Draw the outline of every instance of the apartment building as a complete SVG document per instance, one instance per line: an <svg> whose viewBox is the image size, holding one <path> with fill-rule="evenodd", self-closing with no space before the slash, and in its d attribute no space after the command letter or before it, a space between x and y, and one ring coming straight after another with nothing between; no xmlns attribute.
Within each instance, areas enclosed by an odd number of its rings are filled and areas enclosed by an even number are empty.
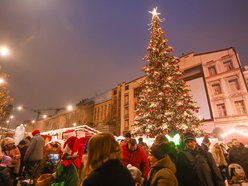
<svg viewBox="0 0 248 186"><path fill-rule="evenodd" d="M233 47L230 48L198 54L191 53L181 56L179 65L184 74L184 79L189 86L191 90L190 94L200 107L199 116L204 119L203 126L207 131L211 132L214 128L219 127L225 130L237 127L238 126L248 126L248 116L247 112L248 106L248 96L247 87L241 67L238 55ZM143 77L142 77L127 83L124 82L112 90L118 90L118 97L114 98L118 100L113 102L115 110L119 110L116 119L120 124L120 133L122 134L126 131L131 130L131 127L134 122L135 114L135 110L137 102L137 97L139 90L139 84Z"/></svg>
<svg viewBox="0 0 248 186"><path fill-rule="evenodd" d="M184 74L184 79L191 89L190 93L200 108L198 113L199 117L203 118L203 128L210 132L215 128L219 127L224 130L228 130L236 127L243 126L248 127L248 94L246 80L248 83L248 67L243 73L238 55L233 47L225 49L196 54L192 52L179 58L180 62L179 65ZM63 113L37 122L36 127L38 127L43 131L72 126L75 123L87 124L101 131L111 131L117 135L121 135L127 131L132 130L132 125L134 122L137 100L140 90L139 84L144 77L140 77L129 82L124 82L118 85L111 90L92 98L90 102L86 100L79 104L76 110L69 113Z"/></svg>

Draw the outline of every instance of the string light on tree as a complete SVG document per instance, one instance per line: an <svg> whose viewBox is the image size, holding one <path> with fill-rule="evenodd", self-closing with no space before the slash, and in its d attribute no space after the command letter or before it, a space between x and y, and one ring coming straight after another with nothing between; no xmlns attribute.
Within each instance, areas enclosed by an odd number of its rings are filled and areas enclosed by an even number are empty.
<svg viewBox="0 0 248 186"><path fill-rule="evenodd" d="M189 94L189 89L182 77L182 73L178 64L180 60L172 54L173 48L168 45L168 39L164 37L164 32L160 25L162 21L159 17L160 13L157 12L157 7L148 12L152 14L152 20L150 26L150 38L147 50L147 54L143 59L147 62L143 69L145 76L142 82L140 83L141 91L138 97L138 102L136 112L136 116L134 124L135 129L135 133L143 135L148 133L154 136L158 134L162 134L167 129L176 133L180 133L185 132L185 129L191 129L195 132L194 127L198 127L200 120L195 114L199 109Z"/></svg>

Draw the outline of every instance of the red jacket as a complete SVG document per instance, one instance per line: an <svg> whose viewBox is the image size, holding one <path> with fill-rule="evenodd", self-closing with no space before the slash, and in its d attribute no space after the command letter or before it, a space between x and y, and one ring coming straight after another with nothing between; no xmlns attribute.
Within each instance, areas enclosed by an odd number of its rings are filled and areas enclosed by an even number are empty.
<svg viewBox="0 0 248 186"><path fill-rule="evenodd" d="M149 164L147 156L145 150L141 147L137 145L137 149L134 151L133 152L129 151L127 142L126 144L125 142L123 145L122 143L122 162L124 166L127 166L129 164L138 168L142 172L142 176L145 178L147 178L149 170Z"/></svg>

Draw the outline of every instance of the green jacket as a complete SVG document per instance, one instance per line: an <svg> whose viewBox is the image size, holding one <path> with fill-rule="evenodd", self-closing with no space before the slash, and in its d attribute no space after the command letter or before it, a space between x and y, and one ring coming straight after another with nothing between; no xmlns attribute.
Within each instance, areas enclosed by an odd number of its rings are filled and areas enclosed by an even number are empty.
<svg viewBox="0 0 248 186"><path fill-rule="evenodd" d="M178 186L178 182L176 177L175 175L176 171L176 167L174 163L171 160L168 155L166 157L158 161L153 165L151 167L148 177L148 185L151 186Z"/></svg>
<svg viewBox="0 0 248 186"><path fill-rule="evenodd" d="M64 186L77 186L78 184L78 175L77 170L74 164L73 163L66 167L61 163L58 166L56 171L56 175L55 182L62 182L62 181L64 182Z"/></svg>

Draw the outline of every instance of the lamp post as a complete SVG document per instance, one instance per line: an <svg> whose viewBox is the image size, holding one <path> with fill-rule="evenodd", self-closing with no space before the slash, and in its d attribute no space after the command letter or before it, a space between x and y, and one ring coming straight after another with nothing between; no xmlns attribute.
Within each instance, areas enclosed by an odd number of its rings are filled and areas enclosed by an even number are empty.
<svg viewBox="0 0 248 186"><path fill-rule="evenodd" d="M2 47L0 47L0 56L4 57L9 55L9 53L10 53L8 48L4 46Z"/></svg>

